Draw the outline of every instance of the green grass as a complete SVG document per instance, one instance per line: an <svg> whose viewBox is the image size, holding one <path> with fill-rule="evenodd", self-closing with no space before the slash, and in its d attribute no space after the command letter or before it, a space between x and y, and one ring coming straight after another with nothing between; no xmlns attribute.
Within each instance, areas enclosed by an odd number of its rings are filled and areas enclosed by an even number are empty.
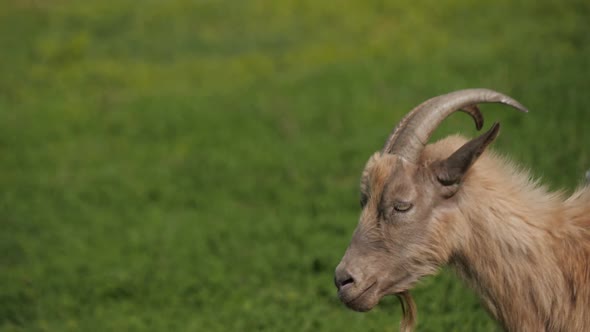
<svg viewBox="0 0 590 332"><path fill-rule="evenodd" d="M474 4L470 1L271 1L34 1L0 0L0 293L0 331L396 331L401 311L397 301L389 297L370 313L357 314L338 303L332 283L333 270L346 247L358 216L358 178L367 157L381 146L390 130L405 112L429 97L461 88L486 86L512 95L532 110L525 115L501 106L483 106L487 122L501 121L504 129L493 147L529 168L553 188L573 189L590 163L590 77L590 6L587 1L498 1ZM419 331L497 331L497 327L480 306L477 298L446 270L437 277L427 278L414 292L419 310ZM464 114L451 117L435 136L458 132L473 136L473 126Z"/></svg>

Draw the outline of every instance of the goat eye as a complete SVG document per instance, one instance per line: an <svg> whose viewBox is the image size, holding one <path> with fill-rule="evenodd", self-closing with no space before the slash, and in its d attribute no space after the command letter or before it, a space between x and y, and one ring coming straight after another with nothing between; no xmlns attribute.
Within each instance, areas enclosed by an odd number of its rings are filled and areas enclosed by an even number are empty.
<svg viewBox="0 0 590 332"><path fill-rule="evenodd" d="M362 193L361 192L360 202L361 208L364 208L367 203L368 199L368 196Z"/></svg>
<svg viewBox="0 0 590 332"><path fill-rule="evenodd" d="M408 202L403 202L399 201L394 203L394 210L397 212L405 212L409 211L412 207L412 204Z"/></svg>

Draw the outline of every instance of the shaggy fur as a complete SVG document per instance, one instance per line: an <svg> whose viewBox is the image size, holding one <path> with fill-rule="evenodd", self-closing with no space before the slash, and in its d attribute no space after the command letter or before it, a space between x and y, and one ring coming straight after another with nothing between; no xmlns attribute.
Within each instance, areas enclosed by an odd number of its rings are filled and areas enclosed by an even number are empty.
<svg viewBox="0 0 590 332"><path fill-rule="evenodd" d="M529 174L519 170L508 161L492 153L488 153L481 156L468 172L461 188L453 198L452 208L437 215L439 228L433 231L439 236L448 236L444 225L452 222L458 235L456 243L450 243L448 262L479 294L490 313L507 331L590 331L590 187L581 188L568 198L561 193L550 193L545 188L530 180ZM445 158L466 142L464 138L453 136L428 146L423 153L423 162L427 164L434 160Z"/></svg>

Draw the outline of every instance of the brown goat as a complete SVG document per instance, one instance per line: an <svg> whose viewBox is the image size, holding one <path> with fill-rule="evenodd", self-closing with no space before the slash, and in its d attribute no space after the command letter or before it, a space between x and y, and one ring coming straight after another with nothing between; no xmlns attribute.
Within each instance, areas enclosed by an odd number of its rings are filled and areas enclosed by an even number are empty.
<svg viewBox="0 0 590 332"><path fill-rule="evenodd" d="M430 145L426 145L433 131L451 113L461 110L472 116L479 130L483 124L483 118L476 104L493 102L506 104L523 111L527 111L520 103L505 95L486 89L469 89L455 92L430 99L412 110L395 128L382 150L369 159L361 178L361 216L349 246L335 272L335 281L339 297L349 308L359 311L367 311L374 307L384 295L394 294L399 296L410 306L401 329L411 331L415 312L409 291L422 277L436 273L442 265L450 265L479 295L490 314L508 331L590 331L590 186L583 187L567 199L562 193L552 193L531 180L528 173L517 168L510 161L484 150L497 136L500 127L497 123L486 133L470 141L458 136L451 136Z"/></svg>

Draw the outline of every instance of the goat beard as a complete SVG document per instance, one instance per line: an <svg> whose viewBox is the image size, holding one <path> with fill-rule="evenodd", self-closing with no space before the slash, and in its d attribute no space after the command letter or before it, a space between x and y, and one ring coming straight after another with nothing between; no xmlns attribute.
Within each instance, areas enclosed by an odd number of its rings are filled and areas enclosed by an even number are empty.
<svg viewBox="0 0 590 332"><path fill-rule="evenodd" d="M405 291L397 294L396 295L399 300L401 304L403 314L400 326L400 332L412 332L415 326L417 314L417 309L414 301L409 291Z"/></svg>

